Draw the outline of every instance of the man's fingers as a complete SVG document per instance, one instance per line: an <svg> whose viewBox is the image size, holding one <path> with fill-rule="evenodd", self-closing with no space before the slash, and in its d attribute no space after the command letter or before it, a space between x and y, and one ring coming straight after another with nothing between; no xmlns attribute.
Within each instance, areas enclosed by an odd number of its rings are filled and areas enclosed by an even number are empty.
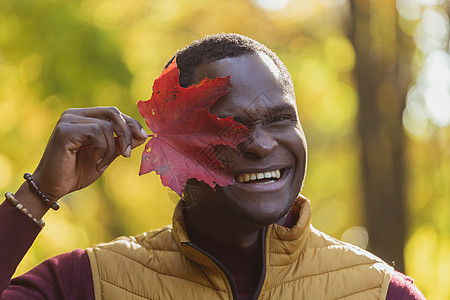
<svg viewBox="0 0 450 300"><path fill-rule="evenodd" d="M106 121L102 120L98 120L98 123L94 123L101 131L101 133L104 137L106 141L106 150L103 156L101 161L97 164L97 170L101 169L105 166L109 165L116 157L115 152L116 154L116 144L113 132L114 128L111 122Z"/></svg>
<svg viewBox="0 0 450 300"><path fill-rule="evenodd" d="M148 137L147 133L140 123L136 120L124 114L123 115L123 116L132 133L133 138L132 139L132 148L134 148L140 145L145 142L145 141Z"/></svg>
<svg viewBox="0 0 450 300"><path fill-rule="evenodd" d="M120 152L123 156L128 157L131 155L131 149L143 143L147 137L147 134L139 122L128 116L122 113L115 107L96 107L94 108L83 108L69 109L64 113L104 120L110 122L117 137L115 144L119 146Z"/></svg>
<svg viewBox="0 0 450 300"><path fill-rule="evenodd" d="M73 153L81 151L86 147L92 147L96 150L91 153L93 161L97 166L97 171L108 165L116 158L116 142L114 136L114 127L112 122L101 119L97 119L78 115L69 114L65 113L60 119L55 131L58 140L64 140L68 150ZM117 147L120 148L120 142Z"/></svg>
<svg viewBox="0 0 450 300"><path fill-rule="evenodd" d="M83 116L95 119L100 119L106 122L109 122L112 126L112 132L114 132L119 139L117 139L120 152L123 156L127 157L131 154L132 134L130 129L127 125L123 117L121 112L115 107L94 107L96 108L77 109L72 112L75 114L79 114ZM108 141L112 141L109 138ZM116 145L116 142L113 143ZM108 125L105 126L108 127Z"/></svg>
<svg viewBox="0 0 450 300"><path fill-rule="evenodd" d="M132 149L146 140L147 135L140 124L135 120L122 114L117 108L97 107L98 108L75 109L68 109L61 116L52 134L39 164L34 174L40 178L41 188L48 194L57 199L72 191L80 189L94 182L113 161L119 155L129 156Z"/></svg>
<svg viewBox="0 0 450 300"><path fill-rule="evenodd" d="M114 151L114 138L112 137L113 140L108 142L107 135L112 135L112 132L106 135L104 129L99 123L81 123L87 118L80 117L76 117L71 119L75 123L61 123L56 126L54 133L54 138L66 145L65 149L74 154L87 148L93 149L91 154L93 163L99 164L106 158L111 157L109 142L112 143L112 151Z"/></svg>
<svg viewBox="0 0 450 300"><path fill-rule="evenodd" d="M74 131L78 131L85 136L86 141L78 142L78 147L82 147L87 144L91 144L95 147L95 151L91 154L95 156L96 170L102 172L117 156L122 155L128 158L131 154L131 150L144 142L149 137L139 122L132 118L120 112L117 108L105 107L70 109L64 112L60 120L61 123L66 125ZM70 150L77 150L76 148Z"/></svg>
<svg viewBox="0 0 450 300"><path fill-rule="evenodd" d="M131 155L132 137L132 133L124 118L122 113L115 107L107 108L106 114L110 117L109 121L113 124L113 129L117 136L116 142L118 141L122 156L128 157Z"/></svg>

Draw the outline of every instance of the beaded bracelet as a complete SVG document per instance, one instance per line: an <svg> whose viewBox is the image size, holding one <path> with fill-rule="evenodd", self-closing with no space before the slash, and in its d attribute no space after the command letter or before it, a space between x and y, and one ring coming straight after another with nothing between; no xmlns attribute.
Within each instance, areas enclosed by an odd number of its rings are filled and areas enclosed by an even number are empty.
<svg viewBox="0 0 450 300"><path fill-rule="evenodd" d="M24 204L19 203L12 192L8 192L4 194L8 202L14 207L15 207L30 218L31 219L39 226L42 228L44 228L45 224L44 220L33 217L31 213L28 213L28 210L22 205Z"/></svg>
<svg viewBox="0 0 450 300"><path fill-rule="evenodd" d="M58 210L60 207L58 203L56 202L51 201L46 195L41 192L39 188L36 184L32 178L32 174L31 174L27 172L24 174L24 178L30 185L30 186L34 192L34 193L38 195L45 204L54 210Z"/></svg>

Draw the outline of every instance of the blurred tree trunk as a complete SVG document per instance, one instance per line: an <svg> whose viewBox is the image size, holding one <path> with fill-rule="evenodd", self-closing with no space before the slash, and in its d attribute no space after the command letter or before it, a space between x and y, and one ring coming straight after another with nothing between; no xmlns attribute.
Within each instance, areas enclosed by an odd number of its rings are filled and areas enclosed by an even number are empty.
<svg viewBox="0 0 450 300"><path fill-rule="evenodd" d="M411 42L403 34L398 27L395 0L380 0L376 1L362 0L351 0L351 26L349 32L356 54L356 63L354 71L355 81L359 96L359 113L358 128L361 144L363 193L365 205L367 223L370 240L369 247L372 252L390 264L395 264L396 269L404 272L403 250L406 237L404 181L405 177L404 154L405 135L402 126L402 117L408 85L410 80L409 67L409 59L411 51Z"/></svg>

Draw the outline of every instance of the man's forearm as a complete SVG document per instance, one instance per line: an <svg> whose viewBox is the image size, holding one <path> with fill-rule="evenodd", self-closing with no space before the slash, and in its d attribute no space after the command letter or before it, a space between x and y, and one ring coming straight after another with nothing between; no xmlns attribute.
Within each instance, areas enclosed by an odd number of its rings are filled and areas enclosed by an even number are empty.
<svg viewBox="0 0 450 300"><path fill-rule="evenodd" d="M19 264L39 233L41 229L34 221L11 205L5 200L0 206L0 279L0 296L3 292L3 290L9 286L11 278ZM34 211L40 211L32 209ZM39 218L42 216L36 216ZM25 195L26 193L21 194Z"/></svg>

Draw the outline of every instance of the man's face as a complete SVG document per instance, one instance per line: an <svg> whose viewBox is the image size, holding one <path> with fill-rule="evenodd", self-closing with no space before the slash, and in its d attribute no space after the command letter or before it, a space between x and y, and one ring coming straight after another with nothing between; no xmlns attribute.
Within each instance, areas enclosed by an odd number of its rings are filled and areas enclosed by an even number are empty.
<svg viewBox="0 0 450 300"><path fill-rule="evenodd" d="M228 186L217 186L214 190L202 183L203 192L200 200L195 204L196 208L212 214L220 214L220 218L226 218L241 222L249 222L264 225L274 223L285 215L301 189L304 180L306 167L306 141L298 118L294 94L291 87L282 85L280 71L266 54L251 54L232 58L228 58L199 66L195 71L195 83L206 77L213 78L231 75L232 88L228 94L221 98L211 107L210 112L222 118L232 116L237 121L249 127L251 131L248 141L239 146L240 151L220 148L217 154L222 161L230 166L235 178L234 183Z"/></svg>

